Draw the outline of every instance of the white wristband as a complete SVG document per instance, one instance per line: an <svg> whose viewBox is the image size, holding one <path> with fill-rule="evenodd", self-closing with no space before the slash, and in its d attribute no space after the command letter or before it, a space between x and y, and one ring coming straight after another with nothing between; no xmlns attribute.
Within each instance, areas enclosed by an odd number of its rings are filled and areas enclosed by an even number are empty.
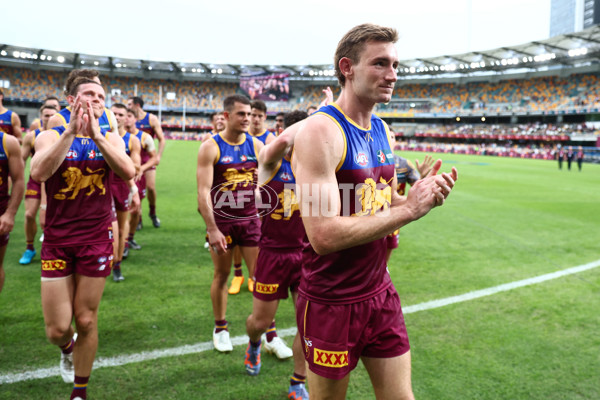
<svg viewBox="0 0 600 400"><path fill-rule="evenodd" d="M138 189L137 185L134 184L134 185L129 188L130 192L130 196L131 194L132 196L136 194L137 192L138 194Z"/></svg>

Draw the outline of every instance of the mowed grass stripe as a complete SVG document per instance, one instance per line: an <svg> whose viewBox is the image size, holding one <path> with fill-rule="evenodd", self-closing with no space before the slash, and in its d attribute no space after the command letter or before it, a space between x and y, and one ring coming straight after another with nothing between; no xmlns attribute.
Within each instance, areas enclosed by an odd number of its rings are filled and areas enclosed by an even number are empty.
<svg viewBox="0 0 600 400"><path fill-rule="evenodd" d="M590 263L530 278L504 284L463 294L409 306L403 308L404 314L408 314L437 308L472 300L515 289L540 283L593 269L600 266L600 259ZM119 366L153 360L166 357L174 357L203 352L214 349L212 342L203 342L196 344L119 356L106 358L98 358L94 364L94 369ZM57 366L56 368L46 368L20 373L5 374L0 376L0 384L8 384L61 375ZM296 335L296 327L277 330L281 338ZM247 335L232 337L233 346L246 345L248 341Z"/></svg>

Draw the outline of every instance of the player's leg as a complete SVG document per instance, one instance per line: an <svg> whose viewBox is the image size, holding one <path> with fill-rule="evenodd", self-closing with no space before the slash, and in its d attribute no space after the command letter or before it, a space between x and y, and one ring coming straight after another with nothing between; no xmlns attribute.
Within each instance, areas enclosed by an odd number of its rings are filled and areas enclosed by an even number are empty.
<svg viewBox="0 0 600 400"><path fill-rule="evenodd" d="M262 334L269 328L275 316L279 302L278 300L272 301L264 301L253 297L253 307L252 312L247 319L246 324L247 333L251 342L258 343Z"/></svg>
<svg viewBox="0 0 600 400"><path fill-rule="evenodd" d="M226 319L227 297L227 281L230 272L232 259L232 251L228 250L223 254L219 255L211 249L211 256L214 266L214 273L210 291L211 298L215 322L215 327L213 331L213 343L216 349L223 352L232 350L232 345L229 338L228 325Z"/></svg>
<svg viewBox="0 0 600 400"><path fill-rule="evenodd" d="M292 347L294 364L294 373L290 379L290 385L288 391L288 399L309 399L306 389L306 365L302 345L302 341L299 332L297 332L294 338ZM293 303L296 304L297 298L297 291L293 291L292 294Z"/></svg>
<svg viewBox="0 0 600 400"><path fill-rule="evenodd" d="M42 235L43 237L43 232L44 230L46 217L47 199L45 187L45 183L41 183L41 200L39 210L39 221L40 227L42 231Z"/></svg>
<svg viewBox="0 0 600 400"><path fill-rule="evenodd" d="M33 197L25 197L25 227L26 245L26 249L18 263L23 265L30 264L36 253L34 246L34 242L37 230L36 216L40 207L41 199Z"/></svg>
<svg viewBox="0 0 600 400"><path fill-rule="evenodd" d="M411 359L410 350L408 352L400 356L389 358L382 358L360 357L370 377L375 393L377 400L414 400L411 382Z"/></svg>
<svg viewBox="0 0 600 400"><path fill-rule="evenodd" d="M346 394L348 386L350 374L345 375L342 379L337 380L335 379L331 379L320 376L309 370L307 372L307 378L310 394L310 400L342 400L346 399Z"/></svg>
<svg viewBox="0 0 600 400"><path fill-rule="evenodd" d="M261 335L268 329L272 322L278 306L279 301L266 301L258 299L254 296L253 301L253 309L246 322L246 329L249 337L249 341L245 356L245 366L246 370L249 375L258 375L261 365L260 357L261 343Z"/></svg>
<svg viewBox="0 0 600 400"><path fill-rule="evenodd" d="M254 289L254 280L256 262L258 255L258 246L240 246L240 251L248 269L248 274L249 278L248 283L248 289L252 292Z"/></svg>
<svg viewBox="0 0 600 400"><path fill-rule="evenodd" d="M49 279L42 277L41 288L41 296L46 336L51 343L61 348L60 372L63 380L68 383L73 382L74 378L73 356L74 344L74 331L72 327L74 286L74 279L73 274L65 277Z"/></svg>
<svg viewBox="0 0 600 400"><path fill-rule="evenodd" d="M5 271L3 267L3 262L6 251L7 246L5 245L0 247L0 294L2 291L5 279Z"/></svg>
<svg viewBox="0 0 600 400"><path fill-rule="evenodd" d="M229 294L238 294L244 281L242 269L242 257L240 247L236 246L233 250L234 277L233 278L230 287L228 291ZM253 278L250 275L249 278Z"/></svg>
<svg viewBox="0 0 600 400"><path fill-rule="evenodd" d="M149 208L149 215L152 221L155 228L160 228L160 221L156 215L156 201L157 197L156 190L156 169L150 169L145 172L147 196L148 200Z"/></svg>
<svg viewBox="0 0 600 400"><path fill-rule="evenodd" d="M98 309L103 292L106 280L104 277L91 277L75 274L75 290L73 306L75 322L78 334L73 353L73 360L75 375L75 385L72 394L84 398L88 380L90 376L98 345Z"/></svg>
<svg viewBox="0 0 600 400"><path fill-rule="evenodd" d="M127 234L126 229L128 225L129 216L127 211L121 211L117 210L118 238L117 243L118 241L113 266L113 280L117 282L124 280L121 269L121 263L123 258L123 254L125 246L126 234Z"/></svg>
<svg viewBox="0 0 600 400"><path fill-rule="evenodd" d="M129 226L132 227L129 231L127 239L127 244L130 249L139 250L142 248L135 240L135 235L138 225L141 220L141 206L140 209L136 211L132 210L130 213L130 217Z"/></svg>

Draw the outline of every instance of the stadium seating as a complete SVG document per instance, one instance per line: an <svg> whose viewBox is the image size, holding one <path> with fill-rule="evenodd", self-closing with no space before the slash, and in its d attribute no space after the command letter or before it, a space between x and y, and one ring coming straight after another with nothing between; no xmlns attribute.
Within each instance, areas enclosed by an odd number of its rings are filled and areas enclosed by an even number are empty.
<svg viewBox="0 0 600 400"><path fill-rule="evenodd" d="M566 77L550 76L527 79L511 79L494 82L446 83L397 83L390 104L377 105L376 112L385 118L426 115L462 115L510 112L550 113L589 112L600 109L600 74L576 74ZM227 96L238 92L238 83L203 82L184 80L146 79L118 76L111 77L106 75L102 77L107 94L107 104L126 102L127 98L135 94L143 98L146 108L155 112L160 105L163 111L162 122L166 128L181 130L184 99L186 111L186 130L210 130L209 114L221 108L223 99ZM68 72L38 70L0 66L0 79L10 81L10 86L4 90L6 100L39 103L44 98L51 95L63 98L63 83ZM419 133L426 135L446 134L451 135L505 135L516 134L530 136L548 135L557 136L579 133L600 135L597 129L566 124L550 125L540 123L525 125L432 125L421 129ZM320 104L326 85L311 85L295 93L289 102L269 103L269 114L307 108ZM339 95L340 87L332 87L334 97Z"/></svg>

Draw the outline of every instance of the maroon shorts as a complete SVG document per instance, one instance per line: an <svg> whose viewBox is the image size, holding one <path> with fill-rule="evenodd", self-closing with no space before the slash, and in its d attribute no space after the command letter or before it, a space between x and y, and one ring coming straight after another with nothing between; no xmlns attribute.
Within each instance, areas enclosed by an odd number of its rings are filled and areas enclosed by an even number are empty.
<svg viewBox="0 0 600 400"><path fill-rule="evenodd" d="M137 187L138 187L138 191L140 199L141 200L145 198L146 196L146 180L144 175L142 175L140 179L140 180L135 182Z"/></svg>
<svg viewBox="0 0 600 400"><path fill-rule="evenodd" d="M25 198L30 198L37 199L41 200L42 189L41 188L41 183L34 180L30 176L26 186Z"/></svg>
<svg viewBox="0 0 600 400"><path fill-rule="evenodd" d="M387 249L394 249L398 248L398 237L399 231L396 231L391 234L389 234L386 238Z"/></svg>
<svg viewBox="0 0 600 400"><path fill-rule="evenodd" d="M302 249L283 249L261 248L259 252L254 276L255 284L253 295L257 299L265 301L270 301L288 298L288 289L293 292L297 291L300 282L302 263Z"/></svg>
<svg viewBox="0 0 600 400"><path fill-rule="evenodd" d="M233 223L221 223L217 222L217 226L226 239L228 248L232 248L238 245L244 247L254 247L258 246L261 234L260 228L261 226L261 222L259 218L254 218L246 220L238 220Z"/></svg>
<svg viewBox="0 0 600 400"><path fill-rule="evenodd" d="M75 274L91 277L105 277L110 275L113 261L113 242L105 242L105 243L65 246L49 246L42 243L41 256L41 274L42 278L60 278Z"/></svg>
<svg viewBox="0 0 600 400"><path fill-rule="evenodd" d="M310 369L314 374L331 379L341 379L355 368L361 356L376 358L388 358L400 356L409 351L410 347L399 297L394 287L390 285L388 289L373 298L357 303L341 305L329 305L312 302L299 293L296 309L298 331L304 342L303 350Z"/></svg>
<svg viewBox="0 0 600 400"><path fill-rule="evenodd" d="M130 192L129 188L125 182L116 182L111 185L111 191L113 196L114 204L116 211L123 212L129 211L130 203L129 196Z"/></svg>

